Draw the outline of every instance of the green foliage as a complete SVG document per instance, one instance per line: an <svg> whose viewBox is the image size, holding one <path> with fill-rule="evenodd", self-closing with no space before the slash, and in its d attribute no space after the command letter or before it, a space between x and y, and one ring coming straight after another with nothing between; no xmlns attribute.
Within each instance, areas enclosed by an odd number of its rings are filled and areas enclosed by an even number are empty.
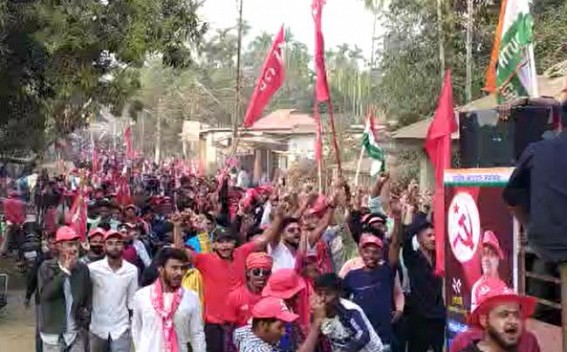
<svg viewBox="0 0 567 352"><path fill-rule="evenodd" d="M110 106L113 112L120 113L123 109L125 102L140 86L138 68L142 66L148 53L159 53L165 65L179 67L190 66L195 51L206 28L195 14L196 6L193 1L179 0L83 1L57 0L27 1L11 1L1 0L0 5L0 49L2 53L0 62L0 133L4 138L0 138L0 148L4 153L40 151L54 138L64 136L87 123L90 115L102 106Z"/></svg>
<svg viewBox="0 0 567 352"><path fill-rule="evenodd" d="M455 105L467 104L465 97L466 53L465 39L466 33L466 0L455 0L443 3L442 39L438 34L437 2L433 0L400 0L389 3L383 15L383 25L386 29L384 46L378 53L380 60L376 79L373 89L373 96L378 105L387 113L389 119L398 120L401 126L409 124L430 116L434 111L441 84L441 67L439 53L439 39L444 41L446 66L452 70ZM535 50L536 63L539 74L552 65L567 59L565 48L567 33L567 23L564 19L567 14L567 4L562 0L546 0L536 2L532 12L534 16ZM472 49L472 86L473 100L483 96L484 76L489 60L500 9L500 1L474 0L473 44Z"/></svg>

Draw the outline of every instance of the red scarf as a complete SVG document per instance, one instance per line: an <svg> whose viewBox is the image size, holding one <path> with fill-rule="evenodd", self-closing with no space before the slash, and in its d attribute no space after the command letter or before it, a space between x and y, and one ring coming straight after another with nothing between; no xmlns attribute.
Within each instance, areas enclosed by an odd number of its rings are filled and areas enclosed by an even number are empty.
<svg viewBox="0 0 567 352"><path fill-rule="evenodd" d="M183 294L183 289L178 289L174 294L174 298L168 310L164 305L164 300L162 284L160 279L157 279L154 284L150 287L150 298L153 307L159 315L162 321L162 330L164 341L164 352L178 352L179 350L178 342L173 319L175 313L181 301Z"/></svg>

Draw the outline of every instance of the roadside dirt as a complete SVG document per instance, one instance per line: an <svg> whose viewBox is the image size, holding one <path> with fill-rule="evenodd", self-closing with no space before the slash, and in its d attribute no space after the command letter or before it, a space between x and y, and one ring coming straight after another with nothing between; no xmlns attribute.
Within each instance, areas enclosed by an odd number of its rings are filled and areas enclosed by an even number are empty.
<svg viewBox="0 0 567 352"><path fill-rule="evenodd" d="M9 276L9 285L7 295L8 305L0 311L0 351L5 352L31 352L35 351L35 307L33 303L29 309L24 308L25 284L25 278L23 274L14 271L14 266L12 261L0 258L0 273L7 273Z"/></svg>

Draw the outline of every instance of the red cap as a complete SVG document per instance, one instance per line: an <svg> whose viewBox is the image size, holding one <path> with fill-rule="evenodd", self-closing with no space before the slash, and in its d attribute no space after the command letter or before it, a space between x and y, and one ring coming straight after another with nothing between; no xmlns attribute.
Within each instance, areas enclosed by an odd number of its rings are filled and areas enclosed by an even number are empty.
<svg viewBox="0 0 567 352"><path fill-rule="evenodd" d="M497 237L494 233L494 232L489 230L484 232L482 244L485 245L490 246L498 255L500 259L504 259L504 255L500 247L499 242Z"/></svg>
<svg viewBox="0 0 567 352"><path fill-rule="evenodd" d="M101 235L104 237L106 232L105 231L105 230L99 227L91 229L88 233L88 238L91 238L92 236Z"/></svg>
<svg viewBox="0 0 567 352"><path fill-rule="evenodd" d="M263 290L262 295L265 297L270 296L282 299L288 299L294 296L306 287L305 283L302 278L298 275L294 269L280 269L271 275L266 286Z"/></svg>
<svg viewBox="0 0 567 352"><path fill-rule="evenodd" d="M518 303L520 305L521 317L523 319L530 317L534 313L536 305L536 301L533 297L517 295L512 289L507 287L498 279L491 278L487 280L477 291L477 299L478 305L471 313L468 318L468 323L472 326L480 327L480 316L483 315L488 314L493 307L499 303L508 302Z"/></svg>
<svg viewBox="0 0 567 352"><path fill-rule="evenodd" d="M68 226L62 226L56 230L56 242L69 241L77 240L81 238L80 237L76 232L75 230Z"/></svg>
<svg viewBox="0 0 567 352"><path fill-rule="evenodd" d="M360 239L359 245L361 248L367 245L375 245L382 249L383 245L383 241L381 239L374 235L366 233L363 233Z"/></svg>
<svg viewBox="0 0 567 352"><path fill-rule="evenodd" d="M105 241L109 239L111 237L118 237L122 239L124 237L122 233L118 231L114 230L111 229L105 233L104 239Z"/></svg>
<svg viewBox="0 0 567 352"><path fill-rule="evenodd" d="M298 315L295 314L289 311L283 300L278 298L272 297L264 297L252 307L251 312L252 317L255 318L265 319L274 318L286 322L292 322L298 319Z"/></svg>

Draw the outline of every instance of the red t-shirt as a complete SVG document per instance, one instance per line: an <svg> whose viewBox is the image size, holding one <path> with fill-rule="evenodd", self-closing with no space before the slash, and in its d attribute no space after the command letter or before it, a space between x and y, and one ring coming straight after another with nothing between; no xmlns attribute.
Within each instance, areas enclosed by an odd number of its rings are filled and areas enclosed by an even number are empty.
<svg viewBox="0 0 567 352"><path fill-rule="evenodd" d="M18 199L14 198L6 198L3 203L3 207L5 219L13 224L18 225L22 225L26 218L26 203Z"/></svg>
<svg viewBox="0 0 567 352"><path fill-rule="evenodd" d="M204 253L194 254L193 265L199 270L203 278L205 303L204 301L205 313L205 323L221 324L225 322L225 318L227 306L227 298L230 292L245 283L245 262L248 255L256 249L256 242L249 242L235 249L233 255L232 261L222 259L215 253Z"/></svg>
<svg viewBox="0 0 567 352"><path fill-rule="evenodd" d="M262 297L261 293L257 294L250 291L245 284L230 292L227 301L227 308L225 317L226 321L235 324L237 328L246 325L251 317L250 310Z"/></svg>
<svg viewBox="0 0 567 352"><path fill-rule="evenodd" d="M450 347L449 352L459 352L472 343L481 340L484 336L484 332L476 328L471 328L468 330L458 334L453 340ZM537 339L534 334L529 331L525 330L520 337L518 348L518 352L540 352L539 345Z"/></svg>

